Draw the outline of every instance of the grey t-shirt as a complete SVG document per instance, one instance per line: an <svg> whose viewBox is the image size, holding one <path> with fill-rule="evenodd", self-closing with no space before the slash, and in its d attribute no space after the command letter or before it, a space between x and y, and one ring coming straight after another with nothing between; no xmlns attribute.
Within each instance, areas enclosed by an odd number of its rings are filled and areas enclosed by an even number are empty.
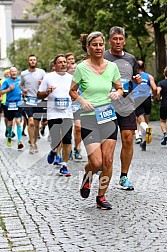
<svg viewBox="0 0 167 252"><path fill-rule="evenodd" d="M134 56L133 55L126 52L125 53L124 51L122 56L112 55L108 49L104 54L104 58L112 62L116 63L120 72L121 76L121 81L124 92L128 92L131 91L132 87L130 87L130 81L132 80L132 76L138 74L139 72L139 70L137 62Z"/></svg>
<svg viewBox="0 0 167 252"><path fill-rule="evenodd" d="M39 88L40 82L41 81L42 81L45 75L46 74L44 70L39 68L36 68L36 71L33 72L29 71L29 69L26 70L21 72L21 79L20 84L23 88L27 89L27 93L26 96L35 97L37 97L37 92Z"/></svg>

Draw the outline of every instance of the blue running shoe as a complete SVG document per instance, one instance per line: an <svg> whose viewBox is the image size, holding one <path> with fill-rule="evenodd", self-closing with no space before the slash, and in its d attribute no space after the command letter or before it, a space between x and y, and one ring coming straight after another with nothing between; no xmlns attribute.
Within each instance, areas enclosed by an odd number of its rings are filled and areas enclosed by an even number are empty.
<svg viewBox="0 0 167 252"><path fill-rule="evenodd" d="M62 161L62 156L60 155L56 155L55 160L54 158L54 163L52 164L56 165L59 165Z"/></svg>
<svg viewBox="0 0 167 252"><path fill-rule="evenodd" d="M67 170L67 166L63 165L60 169L59 175L62 176L66 176L67 177L71 176L70 172Z"/></svg>
<svg viewBox="0 0 167 252"><path fill-rule="evenodd" d="M119 184L121 188L121 189L126 190L134 190L134 188L132 184L128 179L127 176L122 176L120 179Z"/></svg>
<svg viewBox="0 0 167 252"><path fill-rule="evenodd" d="M50 151L47 157L47 160L49 164L52 164L54 161L56 153L52 151Z"/></svg>

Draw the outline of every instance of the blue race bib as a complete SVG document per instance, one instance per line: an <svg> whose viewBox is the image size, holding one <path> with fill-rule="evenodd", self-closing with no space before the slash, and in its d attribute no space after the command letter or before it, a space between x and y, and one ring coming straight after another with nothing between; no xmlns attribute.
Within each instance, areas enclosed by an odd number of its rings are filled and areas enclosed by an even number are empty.
<svg viewBox="0 0 167 252"><path fill-rule="evenodd" d="M8 110L18 110L18 103L16 102L8 102L8 106L7 104L8 108Z"/></svg>
<svg viewBox="0 0 167 252"><path fill-rule="evenodd" d="M81 105L77 102L72 102L72 112L74 113L80 109Z"/></svg>
<svg viewBox="0 0 167 252"><path fill-rule="evenodd" d="M27 97L27 99L26 104L29 105L37 106L37 104L38 98L34 97L29 97L31 96Z"/></svg>
<svg viewBox="0 0 167 252"><path fill-rule="evenodd" d="M116 115L115 111L111 104L107 104L109 105L105 105L100 107L95 108L96 119L98 124L102 124L108 122L112 120L115 120L117 118Z"/></svg>
<svg viewBox="0 0 167 252"><path fill-rule="evenodd" d="M54 104L56 109L60 109L63 110L68 108L69 106L70 99L68 98L55 98L54 100Z"/></svg>

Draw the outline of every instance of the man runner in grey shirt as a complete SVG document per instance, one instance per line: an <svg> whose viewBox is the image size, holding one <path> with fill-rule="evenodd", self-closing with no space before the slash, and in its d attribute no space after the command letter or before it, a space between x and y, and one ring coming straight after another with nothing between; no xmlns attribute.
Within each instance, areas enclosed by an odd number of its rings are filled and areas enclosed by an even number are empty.
<svg viewBox="0 0 167 252"><path fill-rule="evenodd" d="M124 93L125 98L132 90L132 81L137 84L141 83L142 79L139 73L138 63L133 55L122 50L126 42L125 37L125 30L121 27L115 26L110 29L109 34L109 39L110 49L104 52L104 58L112 62L116 63L119 69L121 76L121 81ZM120 179L119 183L121 188L125 190L134 190L132 183L128 180L127 176L131 162L133 154L133 139L134 133L136 129L136 120L135 111L130 111L127 115L121 113L117 113L117 117L118 123L120 130L122 143L122 147L120 156L121 160L121 172ZM121 111L124 112L126 111Z"/></svg>
<svg viewBox="0 0 167 252"><path fill-rule="evenodd" d="M45 71L42 69L36 67L37 63L37 59L35 55L29 55L28 60L29 67L28 69L21 72L21 80L20 85L22 89L22 91L25 96L25 105L24 109L26 114L28 118L28 132L30 144L29 154L33 154L38 151L38 149L37 144L36 144L39 132L39 128L41 117L43 111L42 102L37 97L37 92L42 81L45 75Z"/></svg>

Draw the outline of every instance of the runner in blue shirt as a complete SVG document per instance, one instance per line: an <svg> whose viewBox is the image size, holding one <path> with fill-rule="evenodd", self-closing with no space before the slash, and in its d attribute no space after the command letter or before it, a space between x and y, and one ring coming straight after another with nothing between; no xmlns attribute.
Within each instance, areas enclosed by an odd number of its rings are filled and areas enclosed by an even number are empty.
<svg viewBox="0 0 167 252"><path fill-rule="evenodd" d="M22 131L21 124L22 108L19 106L22 104L21 91L19 84L20 84L20 78L16 76L18 75L17 68L15 67L11 67L10 70L10 77L6 78L6 79L3 83L1 88L0 89L0 95L2 95L6 93L6 101L5 105L7 106L7 116L8 122L7 127L8 135L7 142L7 146L10 147L12 146L11 137L12 139L12 131L13 119L15 118L16 123L17 127L18 146L18 150L19 150L23 148L22 139Z"/></svg>

